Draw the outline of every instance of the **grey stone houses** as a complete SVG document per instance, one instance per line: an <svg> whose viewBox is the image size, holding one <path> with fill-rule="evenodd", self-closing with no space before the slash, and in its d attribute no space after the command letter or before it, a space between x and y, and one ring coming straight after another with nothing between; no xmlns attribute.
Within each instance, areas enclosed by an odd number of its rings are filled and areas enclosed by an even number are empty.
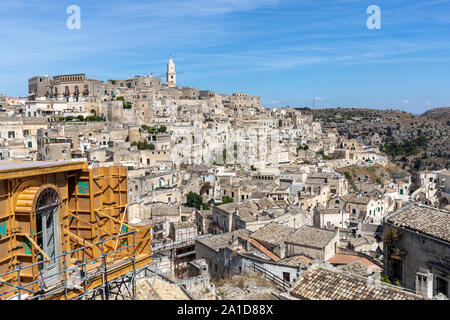
<svg viewBox="0 0 450 320"><path fill-rule="evenodd" d="M328 260L338 252L339 242L339 230L332 230L322 229L305 225L293 233L285 240L286 248L286 256L289 257L297 255L303 255L313 259L324 261Z"/></svg>
<svg viewBox="0 0 450 320"><path fill-rule="evenodd" d="M235 249L242 248L243 244L243 238L247 238L250 232L243 229L236 231L213 236L205 239L197 240L195 245L196 259L205 259L208 264L210 273L213 278L218 278L223 276L226 272L226 261L228 261L230 257L226 253L226 248L230 248Z"/></svg>
<svg viewBox="0 0 450 320"><path fill-rule="evenodd" d="M413 290L429 299L439 294L449 297L450 281L450 212L416 203L412 203L385 217L383 223L384 260L385 271L392 281L399 281L401 285Z"/></svg>

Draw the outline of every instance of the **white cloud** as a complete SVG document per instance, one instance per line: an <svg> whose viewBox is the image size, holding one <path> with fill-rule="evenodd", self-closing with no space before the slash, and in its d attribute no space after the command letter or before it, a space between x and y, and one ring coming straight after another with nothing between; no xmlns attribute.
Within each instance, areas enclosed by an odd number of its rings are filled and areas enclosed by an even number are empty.
<svg viewBox="0 0 450 320"><path fill-rule="evenodd" d="M403 103L406 104L411 104L411 101L409 100L404 100Z"/></svg>
<svg viewBox="0 0 450 320"><path fill-rule="evenodd" d="M323 98L319 97L315 97L314 100L317 101L323 101Z"/></svg>

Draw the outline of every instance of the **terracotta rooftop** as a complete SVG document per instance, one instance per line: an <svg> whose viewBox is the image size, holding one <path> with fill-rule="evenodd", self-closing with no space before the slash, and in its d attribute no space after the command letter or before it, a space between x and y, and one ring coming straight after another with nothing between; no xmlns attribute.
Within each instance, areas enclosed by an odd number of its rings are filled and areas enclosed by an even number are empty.
<svg viewBox="0 0 450 320"><path fill-rule="evenodd" d="M340 265L336 266L337 269L345 272L363 276L366 276L372 273L365 265L358 261L357 261L352 262L352 263L344 265Z"/></svg>
<svg viewBox="0 0 450 320"><path fill-rule="evenodd" d="M421 300L423 298L411 292L394 287L381 282L369 279L358 275L342 272L338 270L334 271L321 267L316 267L306 272L297 283L291 293L295 297L308 300Z"/></svg>
<svg viewBox="0 0 450 320"><path fill-rule="evenodd" d="M369 268L372 272L376 270L381 271L381 268L366 258L363 257L346 254L336 254L331 258L326 261L334 265L348 265L357 262L361 263L368 271Z"/></svg>
<svg viewBox="0 0 450 320"><path fill-rule="evenodd" d="M435 238L450 242L450 211L437 209L438 208L431 207L416 203L413 203L391 214L385 218L387 222L392 224L395 226L415 231L417 231Z"/></svg>
<svg viewBox="0 0 450 320"><path fill-rule="evenodd" d="M276 255L270 251L256 240L251 238L248 238L248 242L251 244L261 252L271 259L276 262L280 261L280 258Z"/></svg>

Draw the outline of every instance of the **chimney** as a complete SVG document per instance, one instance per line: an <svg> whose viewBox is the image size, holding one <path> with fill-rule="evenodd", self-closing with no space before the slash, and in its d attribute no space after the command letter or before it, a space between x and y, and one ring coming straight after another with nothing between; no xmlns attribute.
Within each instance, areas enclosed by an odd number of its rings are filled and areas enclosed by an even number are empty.
<svg viewBox="0 0 450 320"><path fill-rule="evenodd" d="M416 273L416 294L420 295L426 298L431 299L433 296L433 274L429 272L429 270L428 269L420 268L419 272Z"/></svg>

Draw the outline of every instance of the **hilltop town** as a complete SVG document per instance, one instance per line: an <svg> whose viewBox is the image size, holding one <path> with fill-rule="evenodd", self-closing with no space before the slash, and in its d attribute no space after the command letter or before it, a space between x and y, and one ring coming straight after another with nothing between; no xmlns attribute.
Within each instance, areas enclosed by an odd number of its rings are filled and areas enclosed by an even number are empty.
<svg viewBox="0 0 450 320"><path fill-rule="evenodd" d="M133 268L134 299L237 299L448 299L450 295L450 157L449 122L442 119L443 109L437 119L390 110L350 109L264 108L260 97L241 92L230 95L178 85L175 63L171 56L165 79L150 75L103 81L89 78L84 74L33 77L28 80L28 94L25 98L0 95L0 219L0 248L5 250L14 237L27 237L31 242L29 255L24 241L25 253L1 257L0 270L0 298L12 293L3 284L21 280L12 276L18 261L38 261L37 254L54 258L33 233L36 227L25 227L21 215L35 212L30 207L41 185L56 184L66 204L62 225L71 241L62 236L60 245L75 250L85 250L87 240L93 247L103 239L93 231L107 225L94 215L103 210L110 224L103 235L124 234L135 227L138 232L149 232L147 245L140 247L139 273ZM65 298L88 297L88 292L72 293L64 283ZM14 214L14 226L23 231L6 231ZM73 265L83 265L81 255L73 255ZM119 293L121 284L117 292L108 286L108 294L127 299ZM83 280L74 280L75 288L82 287ZM82 230L92 228L89 238ZM33 186L24 178L37 181ZM92 258L99 258L93 248Z"/></svg>

